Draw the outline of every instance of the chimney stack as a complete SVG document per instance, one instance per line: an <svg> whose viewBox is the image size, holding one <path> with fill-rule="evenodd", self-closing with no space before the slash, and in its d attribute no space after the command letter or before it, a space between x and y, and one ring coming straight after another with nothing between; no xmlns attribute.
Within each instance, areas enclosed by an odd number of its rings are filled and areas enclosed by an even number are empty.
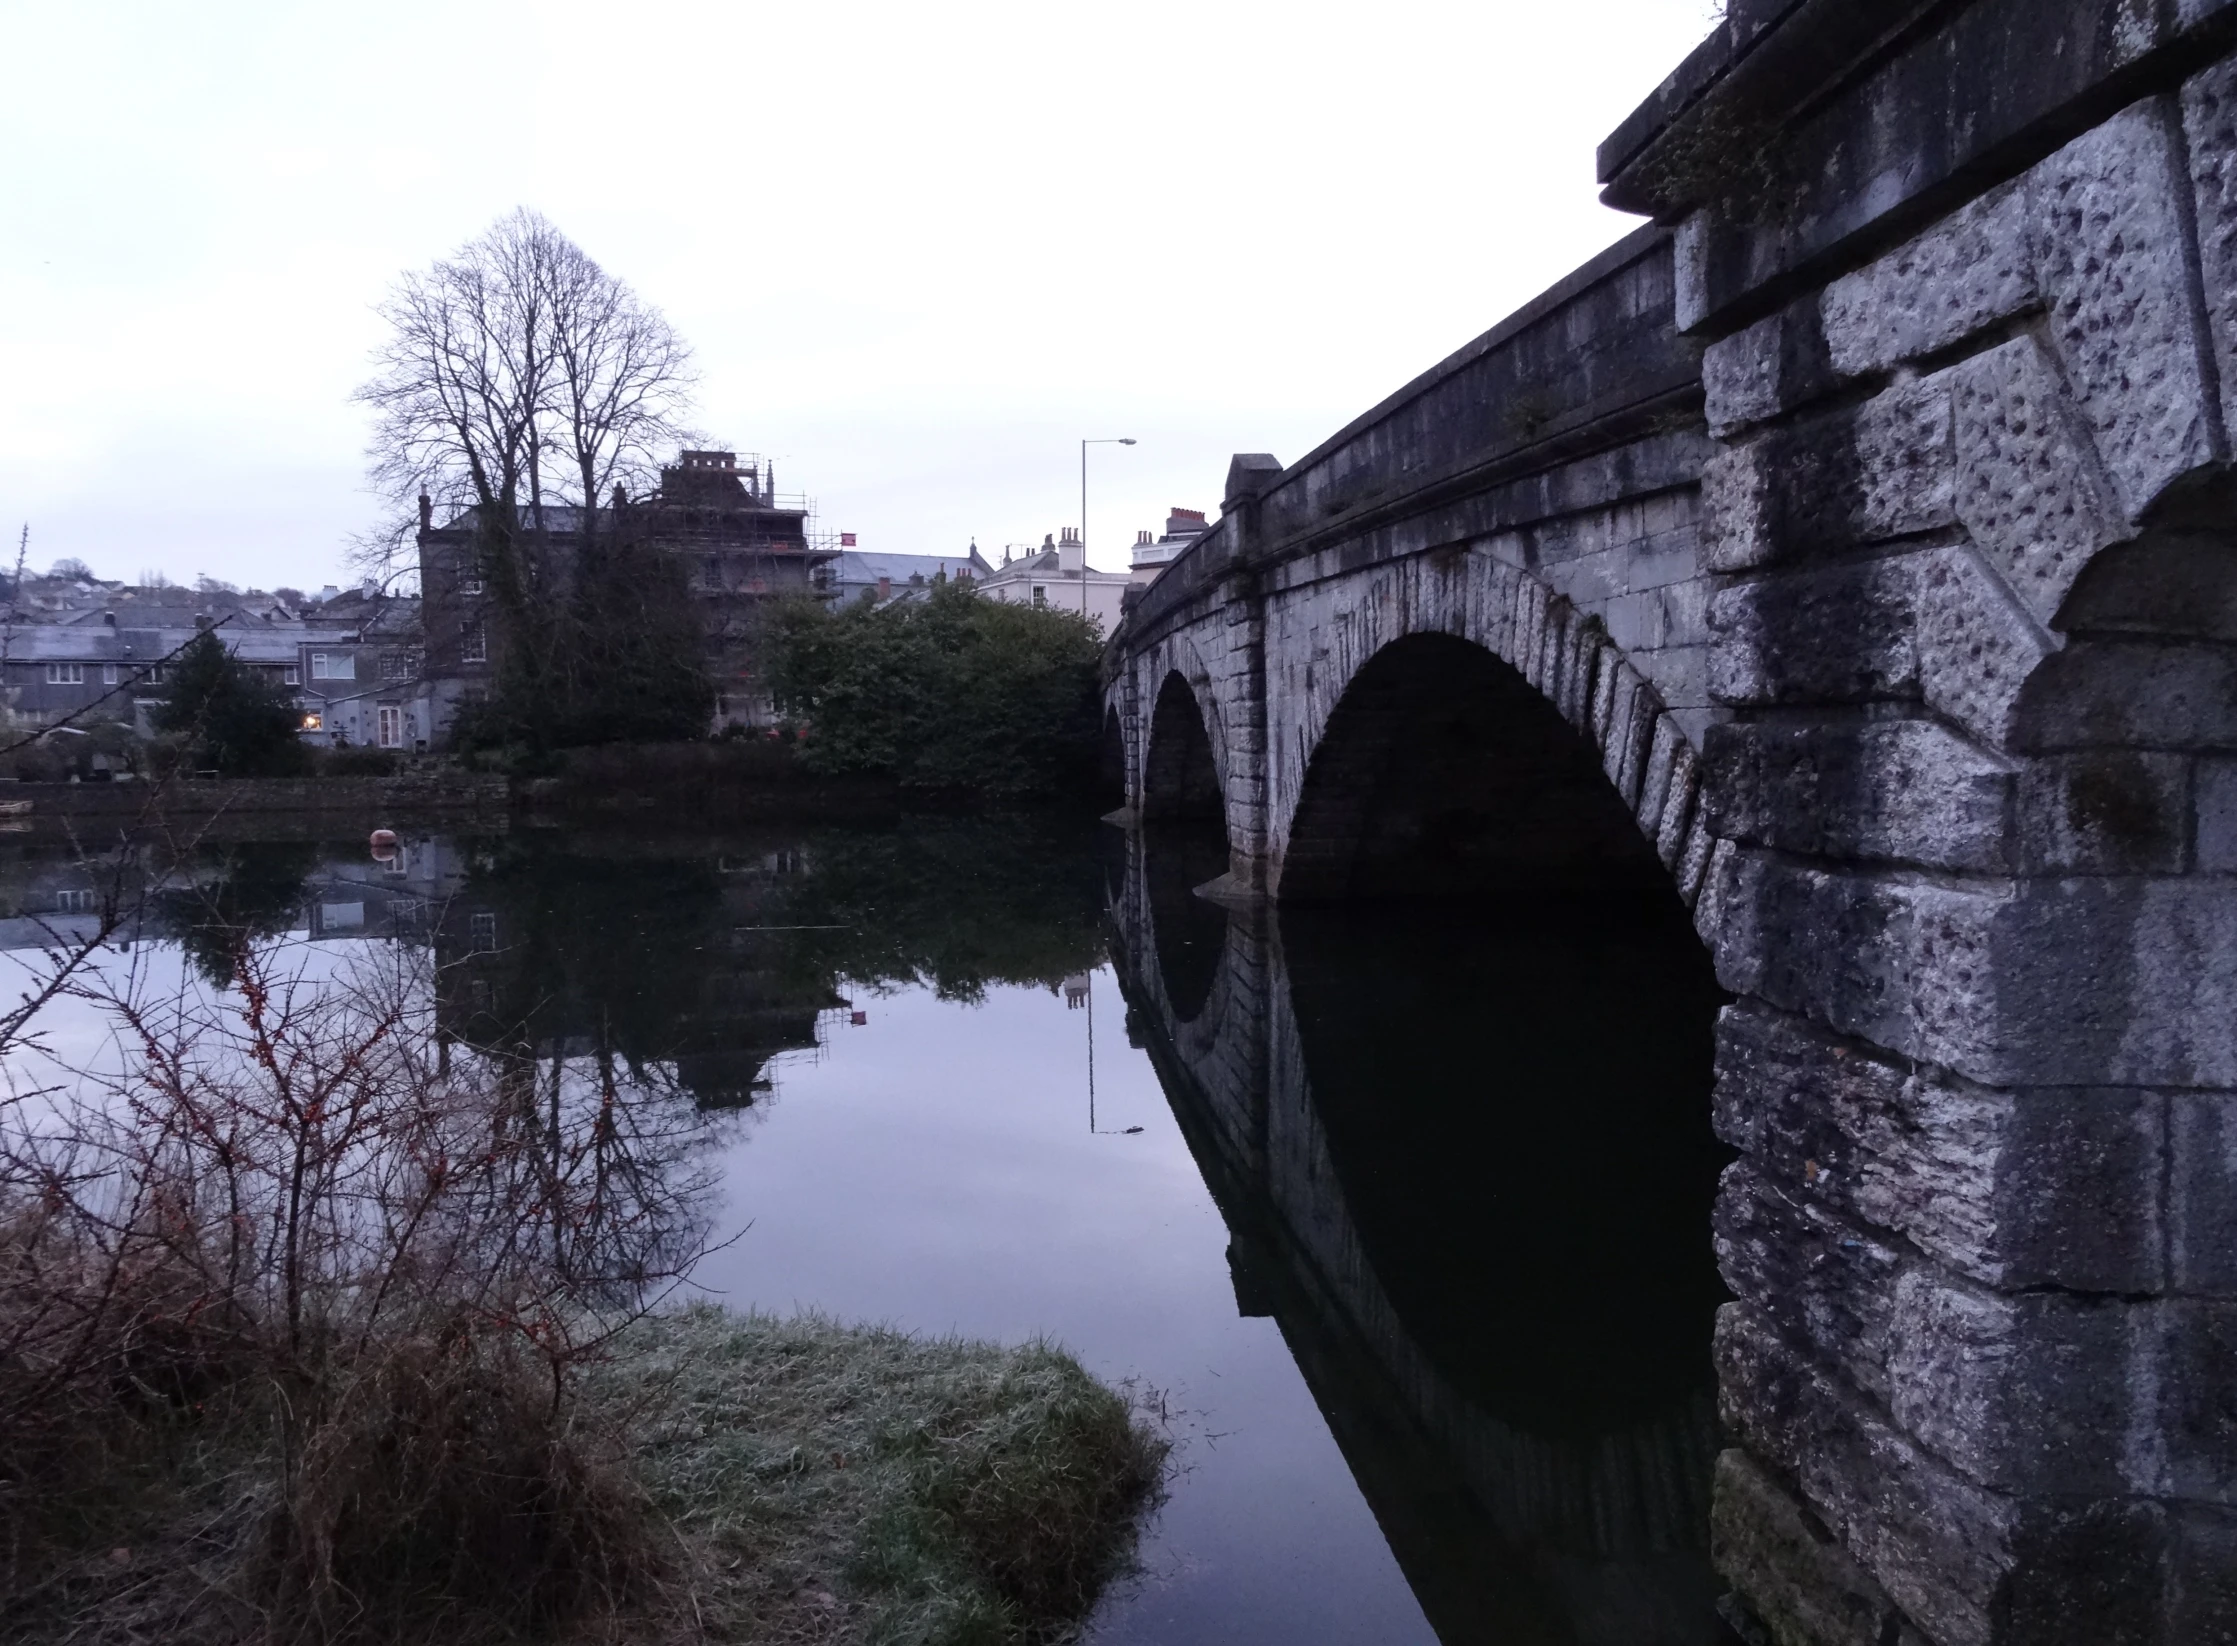
<svg viewBox="0 0 2237 1646"><path fill-rule="evenodd" d="M1077 528L1062 528L1057 544L1058 566L1060 573L1077 574L1085 569L1084 546Z"/></svg>
<svg viewBox="0 0 2237 1646"><path fill-rule="evenodd" d="M423 533L432 530L432 517L433 505L431 496L423 490L418 499L420 528Z"/></svg>

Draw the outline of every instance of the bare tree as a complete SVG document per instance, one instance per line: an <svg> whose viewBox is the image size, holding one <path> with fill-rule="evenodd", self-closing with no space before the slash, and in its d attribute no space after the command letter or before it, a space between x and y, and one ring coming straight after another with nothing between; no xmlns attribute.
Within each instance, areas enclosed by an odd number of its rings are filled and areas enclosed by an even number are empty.
<svg viewBox="0 0 2237 1646"><path fill-rule="evenodd" d="M576 505L586 534L597 531L597 507L615 484L642 483L663 448L686 437L683 418L696 381L688 348L661 315L540 215L524 208L513 211L451 257L403 278L379 308L392 333L376 353L376 373L353 397L376 413L369 454L374 485L399 506L399 519L416 518L416 499L424 493L442 507L476 510L487 556L511 562L491 570L517 573L523 593L532 595L549 570L526 552L549 531L549 508ZM405 528L386 539L382 572L393 573Z"/></svg>

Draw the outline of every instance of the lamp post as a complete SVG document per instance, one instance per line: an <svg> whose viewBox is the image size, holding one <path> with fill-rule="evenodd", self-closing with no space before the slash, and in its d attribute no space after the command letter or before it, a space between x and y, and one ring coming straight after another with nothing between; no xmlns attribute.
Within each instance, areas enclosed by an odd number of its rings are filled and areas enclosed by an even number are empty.
<svg viewBox="0 0 2237 1646"><path fill-rule="evenodd" d="M1130 447L1138 442L1130 437L1114 437L1109 438L1081 440L1081 520L1080 524L1081 590L1081 612L1084 618L1088 614L1086 544L1087 532L1087 448L1093 444L1118 444Z"/></svg>

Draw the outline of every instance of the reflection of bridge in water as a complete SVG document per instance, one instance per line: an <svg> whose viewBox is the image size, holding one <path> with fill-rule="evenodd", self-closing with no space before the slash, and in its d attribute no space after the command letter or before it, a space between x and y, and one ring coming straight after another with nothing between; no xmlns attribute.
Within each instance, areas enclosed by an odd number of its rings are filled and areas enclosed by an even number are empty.
<svg viewBox="0 0 2237 1646"><path fill-rule="evenodd" d="M1709 1339L1720 1288L1703 1239L1720 1156L1705 1123L1715 991L1682 909L1644 897L1528 906L1474 929L1419 918L1404 928L1253 906L1230 915L1187 889L1211 877L1188 841L1134 838L1114 911L1130 1035L1146 1047L1229 1228L1238 1307L1276 1318L1422 1606L1444 1639L1649 1645L1724 1640L1708 1558L1710 1478L1718 1443Z"/></svg>

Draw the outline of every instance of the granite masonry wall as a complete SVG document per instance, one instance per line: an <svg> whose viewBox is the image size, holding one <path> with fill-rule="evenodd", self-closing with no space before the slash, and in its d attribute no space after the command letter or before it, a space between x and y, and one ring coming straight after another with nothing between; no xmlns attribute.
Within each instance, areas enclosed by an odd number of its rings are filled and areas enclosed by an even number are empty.
<svg viewBox="0 0 2237 1646"><path fill-rule="evenodd" d="M1233 899L1331 895L1392 772L1322 736L1362 673L1400 641L1441 634L1488 652L1566 723L1687 903L1734 1000L1720 1026L1715 1122L1742 1157L1726 1176L1713 1235L1733 1294L1717 1337L1727 1451L1716 1479L1717 1560L1759 1628L1783 1643L2185 1642L2237 1638L2237 473L2237 0L1982 0L1944 4L1737 0L1720 30L1601 151L1609 200L1657 221L1292 466L1239 458L1221 525L1162 578L1114 637L1110 671L1136 809L1150 803L1149 707L1176 675L1200 714L1219 774Z"/></svg>

